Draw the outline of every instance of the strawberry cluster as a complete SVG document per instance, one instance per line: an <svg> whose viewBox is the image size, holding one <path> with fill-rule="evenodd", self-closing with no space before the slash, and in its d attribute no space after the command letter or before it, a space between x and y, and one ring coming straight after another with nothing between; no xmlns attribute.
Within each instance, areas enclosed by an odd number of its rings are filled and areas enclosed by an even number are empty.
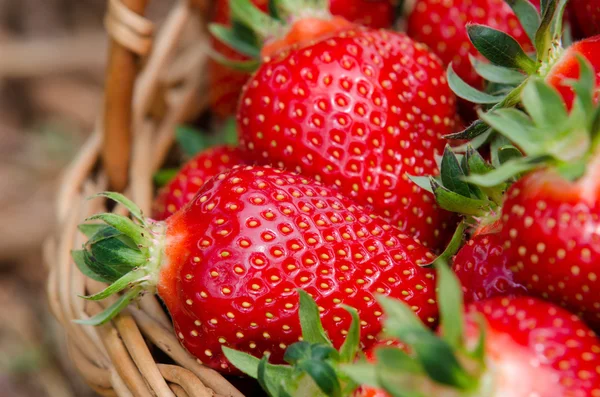
<svg viewBox="0 0 600 397"><path fill-rule="evenodd" d="M182 345L202 363L222 373L255 377L269 396L600 396L600 302L600 107L597 102L600 83L600 5L592 1L415 0L398 5L389 0L229 0L216 3L209 91L215 120L235 115L233 131L239 140L226 144L179 133L187 162L158 190L151 219L120 193L103 194L130 210L131 217L99 213L80 226L89 241L72 256L84 274L111 286L85 299L100 300L119 293L119 299L98 316L80 321L93 326L109 321L145 291L156 292L163 301ZM393 31L393 24L399 17L408 32Z"/></svg>

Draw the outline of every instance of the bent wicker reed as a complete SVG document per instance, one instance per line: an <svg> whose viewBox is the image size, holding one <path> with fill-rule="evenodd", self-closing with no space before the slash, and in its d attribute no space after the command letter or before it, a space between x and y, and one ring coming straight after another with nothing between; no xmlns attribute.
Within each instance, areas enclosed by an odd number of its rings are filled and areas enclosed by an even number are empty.
<svg viewBox="0 0 600 397"><path fill-rule="evenodd" d="M70 255L70 251L81 247L85 239L76 226L93 213L106 210L106 202L85 198L108 189L121 191L134 200L145 212L149 213L153 192L152 175L162 164L172 143L175 127L206 108L206 98L203 78L209 44L203 18L209 11L212 0L179 0L159 28L142 16L149 0L110 0L105 22L111 41L107 71L104 107L95 129L77 157L66 171L59 190L56 209L58 226L55 234L45 244L45 260L49 267L48 294L51 309L65 331L70 357L83 378L98 394L105 396L142 396L177 397L242 396L240 392L218 373L202 365L181 346L173 332L171 323L155 296L146 295L136 307L131 307L106 325L95 327L78 325L72 321L93 316L112 302L87 302L78 296L99 292L105 286L80 274ZM123 212L118 206L114 211Z"/></svg>

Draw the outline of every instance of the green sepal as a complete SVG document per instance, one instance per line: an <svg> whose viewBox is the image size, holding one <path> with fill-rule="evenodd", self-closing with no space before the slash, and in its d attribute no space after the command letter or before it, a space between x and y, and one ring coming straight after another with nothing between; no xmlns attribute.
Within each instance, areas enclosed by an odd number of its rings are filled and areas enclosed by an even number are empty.
<svg viewBox="0 0 600 397"><path fill-rule="evenodd" d="M239 22L249 28L263 40L270 37L277 29L281 28L281 23L276 19L264 13L259 9L249 0L229 0L229 5L232 19Z"/></svg>
<svg viewBox="0 0 600 397"><path fill-rule="evenodd" d="M314 344L321 343L332 347L332 343L328 337L321 323L319 310L317 305L313 299L305 291L298 289L299 299L299 314L303 340Z"/></svg>
<svg viewBox="0 0 600 397"><path fill-rule="evenodd" d="M537 72L537 63L529 57L518 42L511 36L499 30L480 24L467 24L467 31L471 41L478 51L494 65L505 67L513 69L522 70L528 74L533 74Z"/></svg>
<svg viewBox="0 0 600 397"><path fill-rule="evenodd" d="M384 296L380 296L376 299L386 314L386 327L388 332L394 332L391 330L407 327L423 330L424 331L428 329L425 326L411 309L411 308L401 301Z"/></svg>
<svg viewBox="0 0 600 397"><path fill-rule="evenodd" d="M225 356L235 367L247 375L255 379L258 377L258 368L261 360L249 354L235 350L223 345L222 349ZM293 371L291 367L287 365L280 365L268 364L269 371L276 371L282 378L289 377Z"/></svg>
<svg viewBox="0 0 600 397"><path fill-rule="evenodd" d="M339 354L339 361L342 363L348 363L352 362L355 358L359 350L360 338L360 321L358 313L356 309L345 305L341 306L351 315L352 319L346 338L340 349Z"/></svg>
<svg viewBox="0 0 600 397"><path fill-rule="evenodd" d="M213 50L208 50L208 54L213 60L222 65L234 70L247 73L251 73L257 70L261 63L259 60L252 59L243 61L230 59L217 52Z"/></svg>
<svg viewBox="0 0 600 397"><path fill-rule="evenodd" d="M456 254L462 245L464 240L465 232L468 228L468 224L464 220L459 223L450 241L442 253L435 259L431 262L420 266L423 267L427 267L433 265L439 261L450 261L452 257Z"/></svg>
<svg viewBox="0 0 600 397"><path fill-rule="evenodd" d="M479 75L489 82L512 85L518 85L522 83L527 76L516 70L481 61L476 57L469 55L471 64L477 73ZM527 0L520 0L525 1Z"/></svg>
<svg viewBox="0 0 600 397"><path fill-rule="evenodd" d="M112 295L122 291L123 290L132 285L132 283L140 279L140 275L133 270L111 284L104 290L96 294L88 296L80 296L81 298L92 301L97 301L105 299Z"/></svg>
<svg viewBox="0 0 600 397"><path fill-rule="evenodd" d="M86 219L86 222L98 220L101 220L118 230L122 233L126 235L134 241L136 245L142 246L146 246L149 242L144 228L136 224L130 219L121 215L110 213L104 213L95 215Z"/></svg>
<svg viewBox="0 0 600 397"><path fill-rule="evenodd" d="M341 397L341 386L336 371L328 362L321 360L305 360L307 361L302 361L297 364L298 368L308 374L319 388L326 396L335 397Z"/></svg>
<svg viewBox="0 0 600 397"><path fill-rule="evenodd" d="M509 161L501 166L501 167L482 175L474 174L470 175L465 178L466 181L477 185L481 187L496 187L522 174L537 168L542 164L548 161L550 158L546 156L538 156L540 157L526 158L528 157L514 159Z"/></svg>
<svg viewBox="0 0 600 397"><path fill-rule="evenodd" d="M516 147L512 145L507 145L499 148L498 156L500 164L502 165L512 160L518 159L523 157L523 153Z"/></svg>
<svg viewBox="0 0 600 397"><path fill-rule="evenodd" d="M93 279L99 279L104 280L108 282L113 282L117 280L125 274L132 270L129 265L120 265L116 267L106 266L97 260L85 249L83 252L83 259L85 264L88 269L95 273L99 277Z"/></svg>
<svg viewBox="0 0 600 397"><path fill-rule="evenodd" d="M535 42L535 36L541 22L541 17L534 5L527 0L504 0L513 10L513 11L519 20L523 28L532 42Z"/></svg>
<svg viewBox="0 0 600 397"><path fill-rule="evenodd" d="M466 157L469 171L468 174L483 175L494 170L494 167L487 163L478 151L471 147L468 147L465 157ZM498 205L502 205L504 193L507 186L503 183L498 186L490 187L486 187L478 186L484 194ZM494 149L492 147L492 154Z"/></svg>
<svg viewBox="0 0 600 397"><path fill-rule="evenodd" d="M75 323L83 325L89 325L96 326L104 324L111 320L119 314L124 308L128 306L130 302L140 296L143 290L140 286L136 288L132 289L125 294L121 296L118 300L106 309L100 313L91 318L83 320L73 320Z"/></svg>
<svg viewBox="0 0 600 397"><path fill-rule="evenodd" d="M485 360L486 334L486 320L482 313L474 313L475 321L478 325L479 333L478 339L475 345L471 350L466 352L468 355L482 366L486 365Z"/></svg>
<svg viewBox="0 0 600 397"><path fill-rule="evenodd" d="M484 216L488 213L490 205L490 201L475 199L463 196L453 192L438 183L434 178L430 178L431 185L437 202L440 207L448 211L475 216ZM464 177L466 181L471 182L470 177Z"/></svg>
<svg viewBox="0 0 600 397"><path fill-rule="evenodd" d="M86 258L87 252L84 250L71 250L71 256L73 259L80 272L87 277L97 281L105 283L109 283L115 280L114 278L109 275L105 275L97 272L94 266L90 267L89 262Z"/></svg>
<svg viewBox="0 0 600 397"><path fill-rule="evenodd" d="M430 193L433 193L433 188L432 190L430 179L432 177L426 176L415 176L408 174L407 173L408 178L416 185ZM440 181L437 182L440 183Z"/></svg>
<svg viewBox="0 0 600 397"><path fill-rule="evenodd" d="M367 363L360 362L358 363L348 364L344 364L340 366L340 370L353 381L357 384L370 387L378 387L377 370L375 366Z"/></svg>
<svg viewBox="0 0 600 397"><path fill-rule="evenodd" d="M557 90L551 87L539 79L532 79L530 83L525 87L522 93L522 104L536 126L539 128L547 128L550 130L556 130L556 126L563 124L568 117L568 112L564 101Z"/></svg>
<svg viewBox="0 0 600 397"><path fill-rule="evenodd" d="M130 213L133 217L137 219L142 225L146 225L146 221L140 208L132 201L123 195L119 193L113 192L103 192L95 195L87 199L92 199L96 198L101 197L107 198L114 201L119 204L123 205Z"/></svg>
<svg viewBox="0 0 600 397"><path fill-rule="evenodd" d="M438 290L438 303L440 315L440 321L443 325L442 330L442 337L454 350L459 351L464 350L464 333L463 294L459 280L444 260L440 260L436 262Z"/></svg>
<svg viewBox="0 0 600 397"><path fill-rule="evenodd" d="M442 159L441 166L441 180L444 187L449 190L455 193L466 197L470 197L470 190L468 184L463 180L464 172L460 165L456 156L448 144L446 145Z"/></svg>
<svg viewBox="0 0 600 397"><path fill-rule="evenodd" d="M99 231L106 228L107 226L103 224L81 224L79 225L78 226L78 230L84 234L87 238L91 238L93 236Z"/></svg>
<svg viewBox="0 0 600 397"><path fill-rule="evenodd" d="M238 52L251 58L260 58L260 48L254 44L242 39L232 27L214 23L209 25L209 31L215 38Z"/></svg>
<svg viewBox="0 0 600 397"><path fill-rule="evenodd" d="M278 11L279 17L284 20L289 20L300 14L305 13L310 9L310 13L328 15L329 13L329 0L274 0L275 7Z"/></svg>
<svg viewBox="0 0 600 397"><path fill-rule="evenodd" d="M376 362L380 363L396 373L423 374L424 370L422 366L419 362L399 348L395 347L380 347L375 350Z"/></svg>
<svg viewBox="0 0 600 397"><path fill-rule="evenodd" d="M502 101L505 97L504 95L491 95L476 89L469 85L457 75L453 68L452 64L450 64L447 69L447 77L448 83L453 92L459 97L476 104L495 104Z"/></svg>
<svg viewBox="0 0 600 397"><path fill-rule="evenodd" d="M552 47L555 41L559 41L561 35L562 23L562 19L566 8L567 0L547 0L541 2L542 8L542 20L536 34L534 43L536 48L538 62L543 64L548 62L551 56L555 55Z"/></svg>
<svg viewBox="0 0 600 397"><path fill-rule="evenodd" d="M257 369L257 375L256 379L263 390L267 392L270 397L279 397L279 390L281 387L282 379L275 380L268 370L267 372L268 364L268 358L265 354L260 360Z"/></svg>

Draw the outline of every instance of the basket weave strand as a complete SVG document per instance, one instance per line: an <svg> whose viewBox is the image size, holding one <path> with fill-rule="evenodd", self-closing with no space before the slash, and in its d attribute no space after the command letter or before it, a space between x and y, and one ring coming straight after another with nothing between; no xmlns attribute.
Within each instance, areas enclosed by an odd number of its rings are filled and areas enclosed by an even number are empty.
<svg viewBox="0 0 600 397"><path fill-rule="evenodd" d="M77 325L73 320L91 317L113 303L110 299L99 303L83 301L79 296L98 292L107 286L81 275L70 256L71 250L80 248L85 239L76 226L93 214L107 210L105 201L100 199L90 200L85 199L109 188L122 191L138 203L144 212L148 212L152 201L152 175L162 164L172 143L175 127L206 107L202 90L208 42L199 13L208 9L208 1L195 0L177 2L154 37L154 24L142 16L148 0L110 0L105 23L112 40L106 80L105 104L96 127L76 158L65 172L58 194L56 212L58 224L57 232L45 243L45 260L49 267L48 294L50 308L65 331L69 355L84 380L101 396L213 397L242 397L241 393L217 372L202 365L182 347L173 332L171 322L154 296L146 295L136 307L131 307L109 323L98 327ZM154 354L159 349L173 360L167 363L157 362ZM159 118L152 108L158 100L165 105ZM115 212L124 213L124 208L116 207Z"/></svg>

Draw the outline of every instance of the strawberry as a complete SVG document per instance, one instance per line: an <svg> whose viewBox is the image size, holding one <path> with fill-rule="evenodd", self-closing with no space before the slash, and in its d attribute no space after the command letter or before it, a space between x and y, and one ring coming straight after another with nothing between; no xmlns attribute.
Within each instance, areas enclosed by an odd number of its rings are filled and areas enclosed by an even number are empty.
<svg viewBox="0 0 600 397"><path fill-rule="evenodd" d="M596 0L570 0L570 13L573 17L573 23L579 32L580 32L587 37L600 34L600 1Z"/></svg>
<svg viewBox="0 0 600 397"><path fill-rule="evenodd" d="M403 34L347 26L340 32L331 32L323 38L314 37L308 44L303 36L297 48L273 53L260 67L244 89L238 114L240 142L249 161L266 164L270 163L302 173L331 186L388 219L404 232L415 236L425 245L436 248L445 241L446 230L452 226L452 216L438 208L431 196L408 180L408 174L421 175L438 173L434 155L442 151L444 144L441 136L452 131L456 116L455 99L446 83L446 77L438 59L423 46L414 42ZM340 28L334 20L318 20L325 31ZM270 48L279 48L291 45L289 37L270 44ZM300 19L289 31L296 32L299 24L318 22Z"/></svg>
<svg viewBox="0 0 600 397"><path fill-rule="evenodd" d="M161 189L155 199L153 205L152 217L156 220L164 220L179 210L188 203L208 180L221 173L228 170L236 165L243 164L239 149L231 146L224 145L211 148L198 154L186 163L170 182Z"/></svg>
<svg viewBox="0 0 600 397"><path fill-rule="evenodd" d="M557 306L534 298L523 297L511 298L496 298L472 304L463 311L458 282L449 270L440 265L438 273L439 287L438 299L442 318L442 325L439 338L423 326L406 305L388 298L380 301L388 317L385 324L388 334L406 342L413 353L408 354L399 349L381 348L377 364L369 366L361 364L349 370L348 374L357 382L379 387L394 395L444 396L600 396L600 340L578 317Z"/></svg>
<svg viewBox="0 0 600 397"><path fill-rule="evenodd" d="M510 263L504 250L503 241L498 233L478 235L468 241L461 249L453 259L453 269L461 282L464 298L467 303L485 300L501 296L513 296L524 295L526 291L525 287L515 282L513 273L509 267Z"/></svg>
<svg viewBox="0 0 600 397"><path fill-rule="evenodd" d="M84 225L82 229L90 238L82 250L73 252L74 259L84 273L99 280L114 282L107 290L87 299L99 300L124 289L128 290L117 304L98 316L82 323L97 324L107 321L130 302L146 290L157 291L171 314L175 330L183 345L206 365L224 372L234 372L220 350L224 345L259 357L269 352L272 362L281 363L285 348L299 339L297 287L305 289L317 302L325 329L336 347L342 346L351 318L340 305L344 304L354 306L362 316L360 342L366 347L375 342L381 329L379 308L374 299L375 293L403 298L426 323L434 325L437 317L434 290L434 272L419 266L432 258L432 254L414 240L331 189L292 173L261 167L237 167L207 182L190 203L163 222L146 219L134 204L122 196L110 193L104 195L128 207L136 222L115 214L100 214L89 219L102 220L109 225Z"/></svg>
<svg viewBox="0 0 600 397"><path fill-rule="evenodd" d="M478 55L477 50L470 41L466 26L468 24L482 24L509 34L513 37L528 51L532 49L531 41L508 2L501 0L460 0L450 1L428 0L417 0L407 19L407 32L410 37L429 46L442 60L447 65L452 63L454 69L461 78L470 85L476 87L482 87L483 80L472 67L469 57ZM539 7L539 0L534 3Z"/></svg>
<svg viewBox="0 0 600 397"><path fill-rule="evenodd" d="M495 110L483 116L484 121L511 140L526 153L526 157L513 159L495 172L471 177L471 181L482 186L494 186L508 177L531 172L509 188L502 212L502 238L508 262L515 273L515 281L526 286L530 292L563 306L580 315L594 328L600 327L600 304L596 292L600 286L600 208L595 197L599 192L600 149L597 138L599 106L594 104L594 85L596 77L591 65L583 58L579 58L581 79L571 85L577 95L569 113L559 92L540 80L532 80L523 88L522 104L528 114L512 109Z"/></svg>
<svg viewBox="0 0 600 397"><path fill-rule="evenodd" d="M225 67L212 59L209 62L209 87L211 107L212 111L220 117L224 117L235 114L239 96L243 86L250 77L249 73ZM359 24L375 28L389 28L393 24L394 10L392 3L388 0L330 0L330 7L331 13L342 17ZM249 59L233 49L214 36L211 41L212 47L216 52L229 59L240 61ZM229 0L217 0L215 6L212 22L217 24L230 25L230 19ZM268 9L268 0L252 0L253 4L263 11Z"/></svg>

